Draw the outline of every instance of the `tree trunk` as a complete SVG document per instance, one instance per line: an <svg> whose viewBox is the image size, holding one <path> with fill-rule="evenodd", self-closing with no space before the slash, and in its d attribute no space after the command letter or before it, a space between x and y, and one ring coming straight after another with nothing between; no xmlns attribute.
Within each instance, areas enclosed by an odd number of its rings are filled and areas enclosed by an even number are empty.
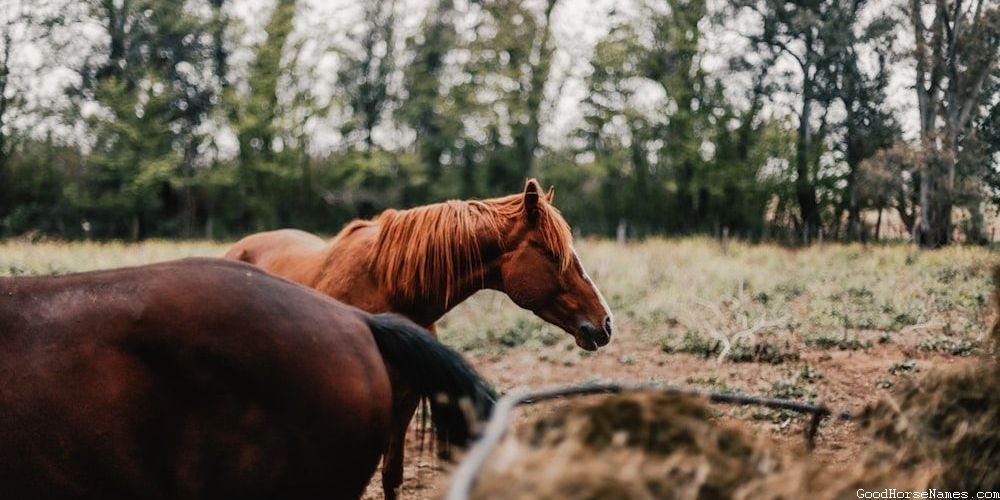
<svg viewBox="0 0 1000 500"><path fill-rule="evenodd" d="M796 158L795 162L796 178L795 184L797 201L799 205L802 227L802 242L806 245L820 227L820 222L815 187L812 183L810 172L809 149L810 130L809 125L813 96L812 83L808 74L808 70L804 67L802 107L796 141Z"/></svg>
<svg viewBox="0 0 1000 500"><path fill-rule="evenodd" d="M879 207L878 210L876 225L875 229L874 240L877 242L880 238L880 232L882 221L883 207Z"/></svg>
<svg viewBox="0 0 1000 500"><path fill-rule="evenodd" d="M934 154L929 154L924 161L924 168L921 176L920 213L918 227L916 232L917 242L921 247L934 248L940 247L950 243L952 205L952 193L947 185L949 160ZM925 148L932 147L925 144Z"/></svg>
<svg viewBox="0 0 1000 500"><path fill-rule="evenodd" d="M3 52L0 56L0 172L3 172L6 166L7 146L6 136L4 134L4 119L9 103L9 99L6 92L7 91L10 68L9 64L12 50L11 47L12 39L10 31L6 25L2 35L3 39Z"/></svg>
<svg viewBox="0 0 1000 500"><path fill-rule="evenodd" d="M131 241L136 242L140 240L141 235L141 231L140 216L137 214L133 214L131 221Z"/></svg>
<svg viewBox="0 0 1000 500"><path fill-rule="evenodd" d="M527 92L525 105L528 117L528 123L523 126L520 137L517 141L523 177L530 176L532 172L535 152L538 147L541 116L541 109L544 96L544 88L548 77L551 64L552 50L550 46L552 13L558 0L548 0L544 11L542 31L537 47L538 53L538 63L530 66L530 87Z"/></svg>

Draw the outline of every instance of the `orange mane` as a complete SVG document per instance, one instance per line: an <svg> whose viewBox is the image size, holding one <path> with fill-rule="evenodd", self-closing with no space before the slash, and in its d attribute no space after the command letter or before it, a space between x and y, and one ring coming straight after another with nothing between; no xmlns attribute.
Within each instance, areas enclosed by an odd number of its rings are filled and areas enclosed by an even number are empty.
<svg viewBox="0 0 1000 500"><path fill-rule="evenodd" d="M523 196L519 194L489 200L451 201L418 207L404 211L386 210L373 221L379 226L378 239L372 248L369 260L377 284L381 289L411 299L419 297L443 296L448 304L459 285L459 279L482 266L480 234L485 234L496 241L502 249L507 248L506 232L512 219L524 213ZM569 226L556 208L540 200L535 226L545 247L557 258L563 270L573 262L572 235Z"/></svg>

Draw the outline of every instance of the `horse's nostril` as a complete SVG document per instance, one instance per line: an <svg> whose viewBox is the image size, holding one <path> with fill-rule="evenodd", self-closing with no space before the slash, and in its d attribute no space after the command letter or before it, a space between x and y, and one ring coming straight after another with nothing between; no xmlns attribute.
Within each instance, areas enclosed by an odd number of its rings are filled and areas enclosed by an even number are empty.
<svg viewBox="0 0 1000 500"><path fill-rule="evenodd" d="M610 337L612 333L612 321L610 316L606 316L604 320L603 329L604 327L604 332Z"/></svg>

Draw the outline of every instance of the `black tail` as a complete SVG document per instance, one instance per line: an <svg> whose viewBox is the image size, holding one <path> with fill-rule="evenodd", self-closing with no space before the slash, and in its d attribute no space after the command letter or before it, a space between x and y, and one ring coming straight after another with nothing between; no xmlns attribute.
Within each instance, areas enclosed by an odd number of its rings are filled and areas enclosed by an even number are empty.
<svg viewBox="0 0 1000 500"><path fill-rule="evenodd" d="M426 331L403 317L393 314L380 314L365 317L385 362L403 378L430 405L433 430L439 441L445 446L452 444L463 446L469 442L477 426L489 417L496 399L495 393L462 356L438 341Z"/></svg>

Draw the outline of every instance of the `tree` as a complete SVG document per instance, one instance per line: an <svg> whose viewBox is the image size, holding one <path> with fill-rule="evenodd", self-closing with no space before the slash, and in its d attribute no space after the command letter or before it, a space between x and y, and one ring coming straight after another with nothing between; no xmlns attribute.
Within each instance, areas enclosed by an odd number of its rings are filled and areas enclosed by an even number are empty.
<svg viewBox="0 0 1000 500"><path fill-rule="evenodd" d="M81 70L82 84L74 91L79 105L95 101L102 110L87 119L94 148L87 161L89 170L84 186L71 186L68 194L87 212L102 217L108 226L97 230L106 235L128 234L134 240L150 234L155 219L165 211L174 215L178 210L177 190L186 188L195 154L199 126L206 119L213 100L214 88L203 76L211 64L210 23L189 12L183 4L150 0L90 0L91 16L106 32L109 38L104 53L86 63Z"/></svg>
<svg viewBox="0 0 1000 500"><path fill-rule="evenodd" d="M876 239L879 233L882 209L894 208L908 231L913 231L918 217L919 170L926 160L921 149L899 142L896 146L879 151L861 162L857 171L857 197L859 208L873 208L879 210L879 217L876 229Z"/></svg>
<svg viewBox="0 0 1000 500"><path fill-rule="evenodd" d="M913 58L916 64L916 91L920 125L921 147L924 151L925 162L922 166L920 180L920 218L914 236L921 246L936 247L950 243L952 230L952 209L956 200L956 187L961 185L964 175L983 175L982 165L962 164L964 143L970 134L970 127L984 111L984 105L994 101L996 94L995 83L1000 76L997 60L1000 55L1000 6L988 0L937 0L932 3L933 10L925 9L929 0L909 0L907 13L914 35Z"/></svg>
<svg viewBox="0 0 1000 500"><path fill-rule="evenodd" d="M363 150L371 152L375 147L373 131L382 121L393 100L390 90L390 79L395 69L395 36L396 22L395 13L396 7L395 0L372 0L363 4L362 30L351 37L353 47L346 47L341 52L343 56L338 71L338 81L349 115L341 127L341 133L352 147L361 146Z"/></svg>
<svg viewBox="0 0 1000 500"><path fill-rule="evenodd" d="M545 110L545 87L549 78L554 47L551 42L551 22L558 0L544 0L537 10L519 0L485 0L480 4L474 39L463 47L469 54L468 60L462 69L469 77L454 90L469 107L464 113L475 119L480 128L469 141L469 148L487 148L490 157L485 158L485 184L493 191L509 192L518 189L533 169L536 154L540 151L539 133ZM471 149L467 153L476 155Z"/></svg>
<svg viewBox="0 0 1000 500"><path fill-rule="evenodd" d="M830 91L836 67L833 63L845 48L844 38L845 26L853 26L855 9L844 9L846 2L817 2L797 0L740 0L733 3L738 13L748 12L754 15L762 28L759 32L748 34L747 38L758 51L772 54L763 61L776 61L781 58L791 61L796 70L793 75L785 75L790 81L787 90L795 93L798 103L795 113L797 123L796 152L794 160L795 198L799 208L799 216L795 222L804 241L815 238L823 228L818 189L820 170L819 161L828 129L828 109L835 96Z"/></svg>
<svg viewBox="0 0 1000 500"><path fill-rule="evenodd" d="M588 153L607 170L605 196L615 202L608 208L606 226L614 227L618 218L627 220L636 231L702 232L719 231L722 227L761 234L767 195L774 192L769 181L759 182L758 175L768 160L762 140L771 124L759 122L762 101L770 89L764 80L765 70L755 73L745 109L739 109L727 101L721 76L710 76L702 67L702 24L709 17L704 1L669 1L665 6L650 2L642 4L638 17L617 19L610 32L595 48L591 74L587 77L588 95L583 102L585 124L579 132ZM745 61L738 58L732 63L742 71L747 69Z"/></svg>
<svg viewBox="0 0 1000 500"><path fill-rule="evenodd" d="M11 72L11 57L14 50L14 41L13 34L14 28L21 20L20 9L8 11L5 10L4 18L0 20L0 173L6 169L6 159L8 155L8 137L10 133L6 124L8 109L11 105L11 99L8 95L9 80Z"/></svg>
<svg viewBox="0 0 1000 500"><path fill-rule="evenodd" d="M889 82L889 63L897 26L893 20L886 16L878 16L860 28L860 37L856 36L854 30L844 30L845 43L836 60L838 77L835 81L835 92L843 106L846 115L841 125L843 137L841 147L847 168L845 192L837 216L838 226L843 211L847 212L847 230L845 236L847 240L859 240L864 238L860 215L863 208L879 208L879 222L881 222L881 210L888 205L885 196L871 196L872 186L861 185L865 181L881 187L884 176L861 181L859 171L862 162L880 150L889 148L901 138L902 132L887 104L886 90ZM859 67L860 51L866 47L875 53L878 63L876 73L870 76ZM853 2L846 16L857 21L863 2ZM868 198L869 206L864 204L860 190L869 190ZM882 188L874 188L877 193Z"/></svg>
<svg viewBox="0 0 1000 500"><path fill-rule="evenodd" d="M628 19L617 19L608 35L596 45L591 63L592 69L586 80L588 92L582 103L584 118L584 125L577 133L583 141L583 149L594 157L594 161L605 172L603 189L600 194L607 205L605 227L614 227L622 221L632 226L633 232L657 230L668 217L666 179L657 160L665 147L659 136L667 117L640 103L638 97L654 93L651 89L662 84L649 81L644 75L648 63L655 58L644 44L637 23ZM665 109L659 102L653 108ZM672 144L678 149L684 145Z"/></svg>
<svg viewBox="0 0 1000 500"><path fill-rule="evenodd" d="M4 171L6 161L15 145L15 127L13 123L19 118L29 115L36 117L35 122L42 122L41 118L55 114L38 103L29 103L24 95L34 83L34 78L55 66L57 58L47 57L30 68L16 68L14 57L18 52L41 46L50 55L61 50L61 44L52 40L52 34L74 21L75 9L65 5L45 5L49 9L21 0L0 0L0 172ZM21 130L20 136L30 137L34 130Z"/></svg>
<svg viewBox="0 0 1000 500"><path fill-rule="evenodd" d="M406 94L395 117L415 132L415 145L420 159L427 169L429 186L439 186L443 169L442 158L454 145L461 133L461 122L451 111L448 100L455 101L446 91L443 80L448 70L446 58L459 43L453 18L457 15L453 0L437 0L429 9L419 33L409 39L407 44L411 59L404 72L404 87Z"/></svg>
<svg viewBox="0 0 1000 500"><path fill-rule="evenodd" d="M981 113L974 128L974 132L965 145L987 165L983 179L985 186L985 198L995 205L1000 205L1000 162L1000 122L1000 100L991 106L988 111ZM993 89L988 89L989 95L997 95L1000 91L1000 82L996 82Z"/></svg>
<svg viewBox="0 0 1000 500"><path fill-rule="evenodd" d="M230 88L227 103L230 119L237 136L239 147L238 165L239 169L238 182L242 212L240 218L245 230L256 224L258 228L276 225L281 217L276 213L281 205L278 195L281 186L298 174L297 170L286 168L285 163L279 160L275 146L279 131L277 121L281 113L278 96L279 82L287 69L284 63L284 55L292 29L297 4L297 0L278 0L265 25L266 39L256 46L247 79L247 90L243 95Z"/></svg>
<svg viewBox="0 0 1000 500"><path fill-rule="evenodd" d="M707 76L701 67L699 44L702 38L699 24L707 13L705 2L701 0L668 0L669 12L660 12L648 5L646 11L651 24L653 41L642 66L643 76L659 83L674 108L660 136L667 147L663 155L663 167L673 178L674 214L694 211L693 217L674 217L674 227L686 232L692 230L690 222L697 224L704 215L706 201L699 194L697 183L700 167L702 139L706 128L710 101L707 97L709 84Z"/></svg>

